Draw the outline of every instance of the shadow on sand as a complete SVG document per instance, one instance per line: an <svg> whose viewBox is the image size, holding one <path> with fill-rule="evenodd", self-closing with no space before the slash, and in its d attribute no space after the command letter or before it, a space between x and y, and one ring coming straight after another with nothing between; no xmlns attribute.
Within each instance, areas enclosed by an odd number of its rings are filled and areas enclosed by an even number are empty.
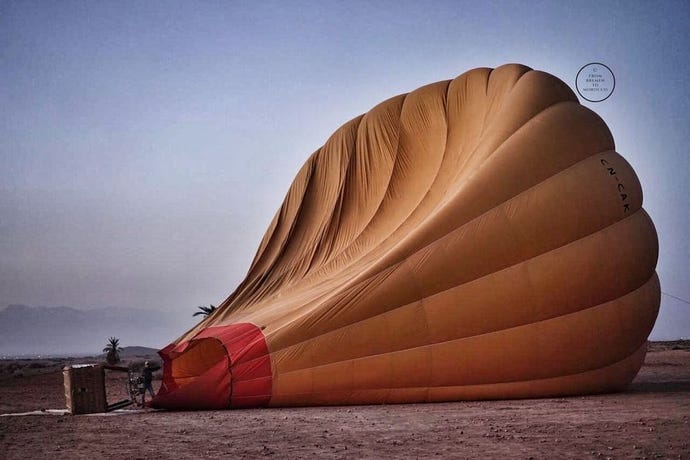
<svg viewBox="0 0 690 460"><path fill-rule="evenodd" d="M626 392L637 393L665 393L686 392L690 392L690 381L665 381L661 382L648 382L632 383L626 390Z"/></svg>

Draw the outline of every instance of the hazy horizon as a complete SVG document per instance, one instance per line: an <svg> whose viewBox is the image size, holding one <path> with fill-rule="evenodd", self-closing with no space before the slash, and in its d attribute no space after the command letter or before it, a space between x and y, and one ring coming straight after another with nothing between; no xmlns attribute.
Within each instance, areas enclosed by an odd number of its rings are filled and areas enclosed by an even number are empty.
<svg viewBox="0 0 690 460"><path fill-rule="evenodd" d="M553 1L515 2L293 2L289 3L83 2L0 2L0 310L11 304L89 308L139 308L175 318L173 329L192 326L197 305L220 304L244 277L263 234L300 166L338 127L386 99L436 81L450 79L470 69L517 62L554 74L574 89L578 69L591 62L605 62L617 79L612 97L598 104L580 100L604 119L613 134L617 149L638 173L645 197L643 205L656 225L660 246L658 270L663 293L660 314L650 339L667 340L690 336L690 253L688 196L690 97L689 83L690 3L679 1L646 3L579 1L570 6ZM170 329L170 342L185 331Z"/></svg>

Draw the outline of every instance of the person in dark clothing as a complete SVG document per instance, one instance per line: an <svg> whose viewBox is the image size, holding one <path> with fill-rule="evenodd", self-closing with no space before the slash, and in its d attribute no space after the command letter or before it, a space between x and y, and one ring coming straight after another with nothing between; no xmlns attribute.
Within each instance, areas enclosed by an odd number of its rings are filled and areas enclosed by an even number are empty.
<svg viewBox="0 0 690 460"><path fill-rule="evenodd" d="M142 378L144 386L144 390L142 393L142 406L145 406L146 391L148 391L152 399L155 396L152 384L153 376L153 369L149 361L146 361L142 373Z"/></svg>

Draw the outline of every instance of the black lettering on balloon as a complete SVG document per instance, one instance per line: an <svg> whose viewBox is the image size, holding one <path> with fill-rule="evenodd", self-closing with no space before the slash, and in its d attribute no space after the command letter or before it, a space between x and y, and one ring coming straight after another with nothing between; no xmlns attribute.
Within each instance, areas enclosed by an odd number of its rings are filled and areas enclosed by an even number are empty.
<svg viewBox="0 0 690 460"><path fill-rule="evenodd" d="M613 176L616 181L616 187L623 205L623 212L626 213L630 212L630 204L628 201L629 195L623 191L627 190L625 186L621 181L614 167L608 165L612 164L607 160L601 157L600 164L605 167L607 171L609 176Z"/></svg>

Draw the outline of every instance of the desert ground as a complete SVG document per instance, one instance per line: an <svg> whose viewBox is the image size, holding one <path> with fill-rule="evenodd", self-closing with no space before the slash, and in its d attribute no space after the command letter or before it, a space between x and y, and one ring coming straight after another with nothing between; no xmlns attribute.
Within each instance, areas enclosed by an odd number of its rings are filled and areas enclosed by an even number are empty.
<svg viewBox="0 0 690 460"><path fill-rule="evenodd" d="M690 342L652 342L642 370L626 391L614 394L561 398L398 405L322 407L183 412L143 410L133 406L114 412L90 415L54 415L66 407L62 370L65 360L2 360L0 366L0 459L110 458L129 459L253 458L265 456L283 458L418 458L438 457L457 458L690 458ZM110 403L126 397L125 374L107 371L107 396ZM36 415L6 415L29 412Z"/></svg>

